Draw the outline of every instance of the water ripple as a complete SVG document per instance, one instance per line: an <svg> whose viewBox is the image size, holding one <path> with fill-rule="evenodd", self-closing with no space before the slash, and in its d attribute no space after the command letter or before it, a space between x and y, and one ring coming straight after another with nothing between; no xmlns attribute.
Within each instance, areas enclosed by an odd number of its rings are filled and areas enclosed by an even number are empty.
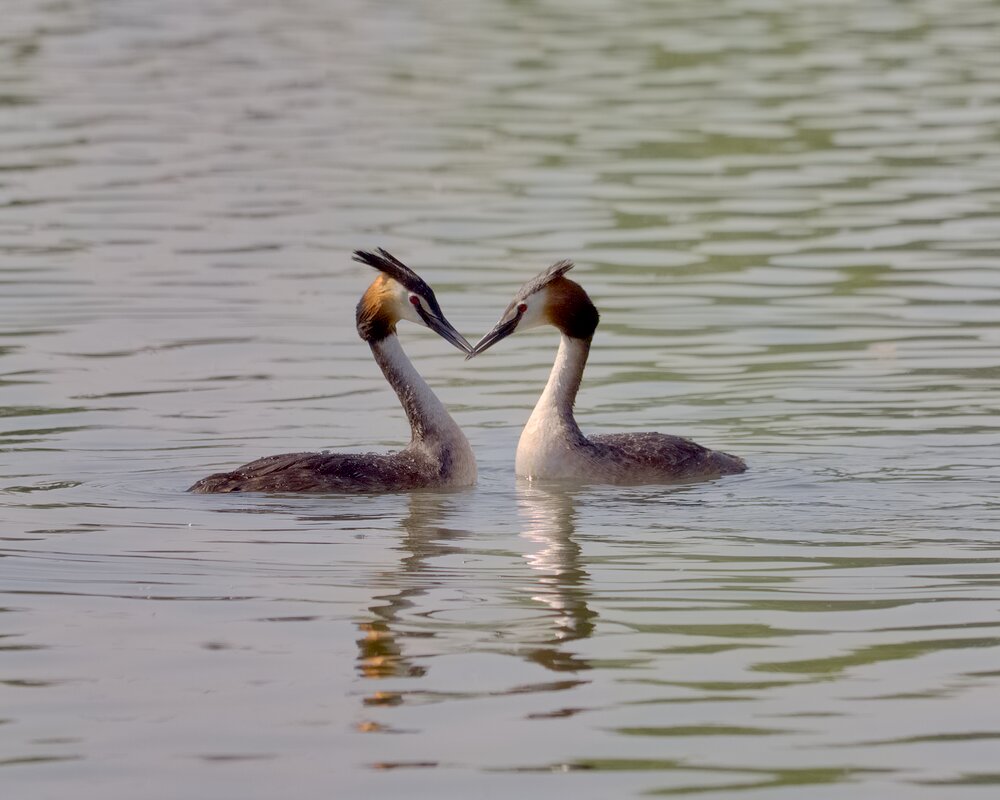
<svg viewBox="0 0 1000 800"><path fill-rule="evenodd" d="M0 37L0 496L3 500L0 672L4 779L20 795L88 782L112 798L192 793L325 796L334 782L345 796L550 794L554 784L587 797L734 793L763 789L797 797L911 796L997 785L996 693L1000 414L1000 236L998 5L995 0L669 3L488 0L462 4L226 0L100 4L9 0ZM480 461L480 485L467 491L376 497L192 497L182 491L199 476L275 451L398 448L409 435L397 404L353 330L354 306L369 276L346 257L353 248L383 245L432 281L451 321L471 339L491 326L517 286L551 261L568 256L603 314L577 410L586 431L670 430L747 456L748 474L692 486L577 489L515 482L510 470L518 432L543 384L557 343L551 333L523 334L467 365L429 332L401 327L406 348L468 433Z"/></svg>

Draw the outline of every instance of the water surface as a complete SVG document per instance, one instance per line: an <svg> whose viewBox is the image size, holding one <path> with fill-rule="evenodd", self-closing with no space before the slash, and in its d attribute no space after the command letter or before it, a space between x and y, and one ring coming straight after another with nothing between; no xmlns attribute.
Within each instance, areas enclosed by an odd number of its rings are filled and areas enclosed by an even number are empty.
<svg viewBox="0 0 1000 800"><path fill-rule="evenodd" d="M342 797L623 797L652 795L919 798L995 795L1000 764L1000 455L1000 4L986 0L842 2L325 2L12 0L0 31L0 639L0 783L15 797ZM521 281L566 256L603 313L577 412L586 431L668 430L747 457L749 473L695 486L622 488L519 484L511 474L517 435L543 385L557 342L550 330L516 336L471 363L427 331L401 327L405 347L466 430L480 459L480 484L467 491L362 497L189 496L182 491L199 476L274 452L398 447L407 439L404 417L353 329L353 307L371 276L348 252L383 245L431 281L449 318L472 340L490 327Z"/></svg>

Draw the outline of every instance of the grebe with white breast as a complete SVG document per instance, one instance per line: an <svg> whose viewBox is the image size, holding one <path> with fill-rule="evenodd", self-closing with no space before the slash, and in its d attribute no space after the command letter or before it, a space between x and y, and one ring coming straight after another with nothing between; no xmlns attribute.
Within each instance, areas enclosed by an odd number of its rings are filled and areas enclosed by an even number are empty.
<svg viewBox="0 0 1000 800"><path fill-rule="evenodd" d="M477 343L467 358L473 358L513 332L548 324L560 330L561 341L549 379L521 435L516 452L516 475L532 479L562 479L599 483L659 483L707 478L746 471L745 462L739 457L706 448L686 438L651 432L584 436L572 411L600 314L583 288L564 274L574 266L571 261L560 261L524 285L504 312L496 326Z"/></svg>
<svg viewBox="0 0 1000 800"><path fill-rule="evenodd" d="M195 483L188 491L199 493L252 492L385 492L430 487L457 487L475 484L477 471L474 455L463 432L405 354L396 335L396 323L404 319L427 327L464 352L472 352L469 344L446 319L431 289L418 275L381 248L375 253L356 251L353 258L380 271L357 305L356 323L359 336L369 344L375 360L398 397L410 424L412 437L406 449L388 454L294 453L270 456L253 461L232 471L211 475Z"/></svg>

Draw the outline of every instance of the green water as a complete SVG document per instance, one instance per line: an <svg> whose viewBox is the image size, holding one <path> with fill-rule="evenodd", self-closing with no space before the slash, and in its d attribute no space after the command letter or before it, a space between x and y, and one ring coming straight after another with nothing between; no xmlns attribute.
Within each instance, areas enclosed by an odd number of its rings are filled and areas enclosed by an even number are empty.
<svg viewBox="0 0 1000 800"><path fill-rule="evenodd" d="M751 796L808 799L995 797L1000 766L1000 4L983 0L900 2L331 2L7 0L0 32L0 604L0 782L16 798L524 797ZM748 473L700 485L625 488L528 485L512 477L516 438L543 384L558 341L550 330L516 336L472 362L423 329L400 327L406 350L466 431L479 459L480 483L469 491L371 497L194 497L182 491L197 478L266 454L309 449L390 449L406 442L406 420L353 327L353 307L372 275L348 259L353 248L386 246L431 282L448 317L471 341L490 328L518 285L556 259L568 258L603 314L576 411L586 432L663 430L745 456Z"/></svg>

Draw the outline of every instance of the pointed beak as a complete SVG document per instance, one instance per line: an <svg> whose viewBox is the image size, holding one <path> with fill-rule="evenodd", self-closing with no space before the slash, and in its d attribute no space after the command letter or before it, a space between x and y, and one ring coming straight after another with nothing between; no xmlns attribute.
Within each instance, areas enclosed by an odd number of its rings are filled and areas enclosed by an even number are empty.
<svg viewBox="0 0 1000 800"><path fill-rule="evenodd" d="M515 331L522 315L519 313L509 319L501 320L491 331L484 335L471 351L466 355L466 360L473 358L483 352L494 344L507 337Z"/></svg>
<svg viewBox="0 0 1000 800"><path fill-rule="evenodd" d="M467 354L471 354L473 349L469 342L442 316L438 317L432 314L426 314L420 311L420 315L428 327L457 348Z"/></svg>

